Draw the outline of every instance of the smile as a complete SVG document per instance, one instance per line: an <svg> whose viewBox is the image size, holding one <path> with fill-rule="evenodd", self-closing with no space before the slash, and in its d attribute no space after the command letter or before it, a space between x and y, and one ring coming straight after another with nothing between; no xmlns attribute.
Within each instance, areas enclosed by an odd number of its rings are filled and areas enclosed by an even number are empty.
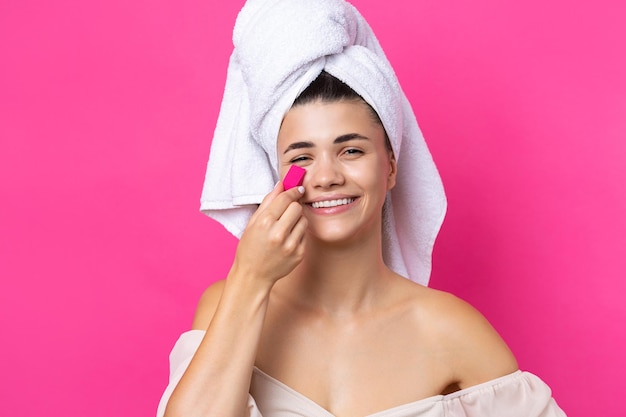
<svg viewBox="0 0 626 417"><path fill-rule="evenodd" d="M352 198L345 198L343 199L331 200L315 202L311 203L312 208L323 208L334 207L349 204L351 203L356 199Z"/></svg>

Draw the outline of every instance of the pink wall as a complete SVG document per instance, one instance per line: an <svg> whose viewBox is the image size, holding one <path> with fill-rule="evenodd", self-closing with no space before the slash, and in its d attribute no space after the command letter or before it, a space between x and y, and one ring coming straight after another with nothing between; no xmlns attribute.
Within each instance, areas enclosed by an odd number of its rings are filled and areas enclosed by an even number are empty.
<svg viewBox="0 0 626 417"><path fill-rule="evenodd" d="M189 326L196 299L204 287L225 275L236 243L222 228L198 213L199 197L209 145L224 82L232 24L242 1L59 1L26 0L2 3L0 17L0 276L0 321L3 365L0 392L2 416L152 416L167 377L167 355L177 335ZM519 359L521 366L544 377L570 416L625 416L623 400L625 355L626 187L626 62L623 51L626 32L623 1L394 1L354 0L378 34L412 102L444 178L451 205L435 253L432 286L454 292L477 306L499 329Z"/></svg>

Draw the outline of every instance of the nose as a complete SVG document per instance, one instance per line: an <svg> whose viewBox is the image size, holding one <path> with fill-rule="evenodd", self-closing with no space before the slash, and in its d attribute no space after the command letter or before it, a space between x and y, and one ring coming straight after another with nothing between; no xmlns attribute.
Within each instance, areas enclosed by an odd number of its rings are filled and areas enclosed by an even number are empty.
<svg viewBox="0 0 626 417"><path fill-rule="evenodd" d="M304 181L308 180L309 185L315 188L327 189L344 183L344 177L339 162L331 157L324 156L324 157L319 158L311 165L307 169L307 174Z"/></svg>

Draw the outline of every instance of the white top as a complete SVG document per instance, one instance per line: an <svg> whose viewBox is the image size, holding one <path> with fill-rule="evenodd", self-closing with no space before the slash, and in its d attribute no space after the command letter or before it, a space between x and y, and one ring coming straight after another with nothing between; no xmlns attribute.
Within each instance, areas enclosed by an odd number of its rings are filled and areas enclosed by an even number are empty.
<svg viewBox="0 0 626 417"><path fill-rule="evenodd" d="M566 417L565 413L560 409L552 397L550 388L539 378L531 373L518 371L511 374L446 395L438 395L378 412L365 417L549 417ZM335 417L334 415L310 399L281 382L254 367L248 404L248 417ZM162 417L169 397L188 366L204 335L205 331L193 330L182 334L176 343L170 355L170 380L158 406L157 417Z"/></svg>

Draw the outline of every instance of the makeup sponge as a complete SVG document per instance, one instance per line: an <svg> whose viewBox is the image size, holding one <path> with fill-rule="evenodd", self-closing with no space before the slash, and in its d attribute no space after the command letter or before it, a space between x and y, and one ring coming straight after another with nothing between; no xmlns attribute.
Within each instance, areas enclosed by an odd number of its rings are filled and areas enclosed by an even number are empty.
<svg viewBox="0 0 626 417"><path fill-rule="evenodd" d="M292 165L283 180L284 189L286 190L302 185L304 176L306 172L306 170L296 165Z"/></svg>

